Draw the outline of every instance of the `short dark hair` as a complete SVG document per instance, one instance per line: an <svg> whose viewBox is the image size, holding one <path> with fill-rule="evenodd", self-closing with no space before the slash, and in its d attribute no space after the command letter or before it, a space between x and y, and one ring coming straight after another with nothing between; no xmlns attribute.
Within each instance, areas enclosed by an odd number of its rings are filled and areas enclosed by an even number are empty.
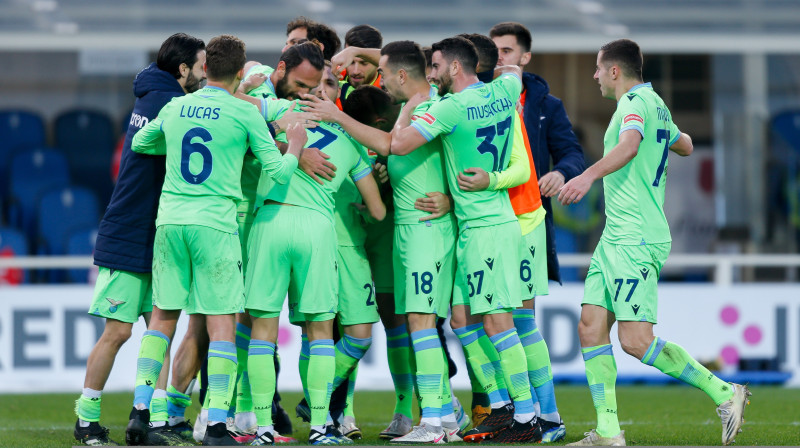
<svg viewBox="0 0 800 448"><path fill-rule="evenodd" d="M481 34L476 33L466 34L467 33L458 35L473 43L475 45L478 55L478 63L484 69L483 71L493 70L496 65L499 58L499 52L497 47L493 40L489 37Z"/></svg>
<svg viewBox="0 0 800 448"><path fill-rule="evenodd" d="M306 59L315 68L322 71L324 67L324 59L322 51L317 41L307 41L302 43L292 46L282 53L279 61L285 62L287 73L296 67L302 64Z"/></svg>
<svg viewBox="0 0 800 448"><path fill-rule="evenodd" d="M426 66L429 67L432 65L432 50L430 46L426 46L422 48L426 61Z"/></svg>
<svg viewBox="0 0 800 448"><path fill-rule="evenodd" d="M307 38L310 40L318 40L323 46L323 55L325 60L329 60L341 49L341 42L335 30L327 25L317 22L308 24L307 29Z"/></svg>
<svg viewBox="0 0 800 448"><path fill-rule="evenodd" d="M412 41L395 41L384 46L381 50L381 56L388 56L387 62L394 68L402 68L412 76L418 78L425 77L426 59L421 47L416 43Z"/></svg>
<svg viewBox="0 0 800 448"><path fill-rule="evenodd" d="M296 29L300 28L304 28L308 29L309 27L314 21L304 16L298 16L288 23L286 29L286 34L287 36Z"/></svg>
<svg viewBox="0 0 800 448"><path fill-rule="evenodd" d="M491 38L508 35L513 35L516 37L517 43L522 48L523 52L530 52L532 44L532 39L530 31L523 25L517 22L502 22L492 27L489 34Z"/></svg>
<svg viewBox="0 0 800 448"><path fill-rule="evenodd" d="M349 30L347 32L345 36L345 45L361 48L381 48L383 43L381 32L373 26L365 24L355 26Z"/></svg>
<svg viewBox="0 0 800 448"><path fill-rule="evenodd" d="M227 82L233 79L236 75L238 71L242 70L247 59L245 43L238 38L232 35L221 35L211 39L207 47L207 78L211 81Z"/></svg>
<svg viewBox="0 0 800 448"><path fill-rule="evenodd" d="M343 105L343 111L354 119L363 124L371 125L379 118L386 117L393 106L393 102L392 98L388 93L377 87L370 85L363 85L351 92L348 96Z"/></svg>
<svg viewBox="0 0 800 448"><path fill-rule="evenodd" d="M642 80L642 74L643 58L641 50L637 43L628 39L619 39L603 45L599 50L602 51L601 62L606 62L617 63L626 77Z"/></svg>
<svg viewBox="0 0 800 448"><path fill-rule="evenodd" d="M478 62L478 54L474 44L468 40L462 37L457 36L455 37L447 38L433 44L432 49L433 53L439 51L447 61L458 60L465 69L468 74L475 74Z"/></svg>
<svg viewBox="0 0 800 448"><path fill-rule="evenodd" d="M197 53L206 48L205 43L200 39L184 33L176 33L165 40L162 44L159 50L156 61L158 68L172 75L177 79L181 79L180 69L180 65L184 63L191 69L197 61Z"/></svg>

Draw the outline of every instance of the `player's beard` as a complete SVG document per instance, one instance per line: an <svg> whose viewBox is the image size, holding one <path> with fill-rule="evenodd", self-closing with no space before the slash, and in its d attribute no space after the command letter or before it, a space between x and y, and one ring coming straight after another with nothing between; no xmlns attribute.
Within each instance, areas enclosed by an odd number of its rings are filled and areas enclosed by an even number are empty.
<svg viewBox="0 0 800 448"><path fill-rule="evenodd" d="M292 100L296 99L296 95L289 91L288 86L288 73L275 84L275 92L278 98L283 99L287 99Z"/></svg>
<svg viewBox="0 0 800 448"><path fill-rule="evenodd" d="M193 75L192 71L189 71L184 86L185 91L189 94L193 93L200 89L201 83L199 79Z"/></svg>
<svg viewBox="0 0 800 448"><path fill-rule="evenodd" d="M452 79L449 74L443 73L436 84L438 88L437 92L438 96L442 97L449 93L452 86Z"/></svg>

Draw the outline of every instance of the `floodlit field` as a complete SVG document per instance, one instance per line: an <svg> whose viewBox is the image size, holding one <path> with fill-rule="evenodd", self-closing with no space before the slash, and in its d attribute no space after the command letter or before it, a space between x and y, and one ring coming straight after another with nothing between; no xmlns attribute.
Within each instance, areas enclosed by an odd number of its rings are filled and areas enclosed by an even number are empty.
<svg viewBox="0 0 800 448"><path fill-rule="evenodd" d="M629 445L720 445L721 426L713 404L701 391L683 386L622 386L617 388L620 418ZM0 447L71 447L76 442L72 435L75 418L73 411L74 401L80 393L68 394L0 395ZM752 387L751 406L746 409L744 431L737 439L737 445L800 445L800 390L771 387ZM581 439L584 433L593 427L595 418L588 387L556 385L556 390L559 407L567 426L566 443ZM393 393L365 391L356 393L356 421L364 433L364 438L356 443L367 445L383 444L377 435L387 425L392 414ZM110 393L103 396L102 424L111 428L110 437L119 442L124 440L124 433L132 398L130 393ZM300 397L300 393L283 393L283 405L294 418L293 410ZM293 436L302 442L307 439L308 425L295 418ZM457 394L466 407L470 402L470 393L460 390ZM193 421L199 406L194 404L187 414Z"/></svg>

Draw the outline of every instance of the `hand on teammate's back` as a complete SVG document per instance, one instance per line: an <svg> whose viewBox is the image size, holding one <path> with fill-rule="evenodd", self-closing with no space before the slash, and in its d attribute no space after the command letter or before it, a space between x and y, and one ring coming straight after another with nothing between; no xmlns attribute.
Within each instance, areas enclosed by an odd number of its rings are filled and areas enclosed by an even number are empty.
<svg viewBox="0 0 800 448"><path fill-rule="evenodd" d="M237 91L244 94L248 94L252 90L264 83L267 79L267 75L260 73L256 73L243 80L240 84Z"/></svg>
<svg viewBox="0 0 800 448"><path fill-rule="evenodd" d="M561 172L557 171L552 171L540 177L538 182L539 184L541 194L546 197L552 197L564 186L565 178Z"/></svg>
<svg viewBox="0 0 800 448"><path fill-rule="evenodd" d="M312 113L318 121L339 123L338 119L343 113L336 105L333 101L330 100L324 90L325 89L321 89L321 98L314 95L306 94L303 95L304 100L299 103L303 111L307 113Z"/></svg>
<svg viewBox="0 0 800 448"><path fill-rule="evenodd" d="M306 128L298 123L290 124L286 131L286 135L289 145L287 152L296 156L299 160L304 152L303 149L307 141L307 137Z"/></svg>
<svg viewBox="0 0 800 448"><path fill-rule="evenodd" d="M373 165L373 174L375 178L379 185L385 184L389 179L388 173L386 165L378 162Z"/></svg>
<svg viewBox="0 0 800 448"><path fill-rule="evenodd" d="M459 173L457 179L459 187L462 191L474 192L486 190L489 187L490 181L488 172L480 168L467 168L463 173Z"/></svg>
<svg viewBox="0 0 800 448"><path fill-rule="evenodd" d="M335 175L336 166L327 160L331 157L315 148L306 148L302 156L299 161L300 168L309 176L322 186L323 184L322 178L330 182Z"/></svg>
<svg viewBox="0 0 800 448"><path fill-rule="evenodd" d="M430 213L430 215L419 218L419 221L429 221L443 216L449 212L452 208L452 199L451 197L440 192L428 192L425 197L416 199L414 207L418 210Z"/></svg>

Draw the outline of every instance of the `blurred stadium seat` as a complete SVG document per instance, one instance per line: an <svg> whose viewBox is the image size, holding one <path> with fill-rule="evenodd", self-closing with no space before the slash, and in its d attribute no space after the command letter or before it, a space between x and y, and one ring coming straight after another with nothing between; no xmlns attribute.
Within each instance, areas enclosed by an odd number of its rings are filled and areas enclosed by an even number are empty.
<svg viewBox="0 0 800 448"><path fill-rule="evenodd" d="M93 190L100 202L106 204L111 196L112 184L109 172L116 135L111 118L105 113L97 110L85 109L72 109L61 113L56 117L54 127L55 145L65 151L70 167L70 171L78 183Z"/></svg>
<svg viewBox="0 0 800 448"><path fill-rule="evenodd" d="M97 225L92 227L74 231L68 236L66 246L66 254L71 255L92 255L94 250L97 233ZM89 269L70 269L67 273L68 280L75 283L85 283L89 282Z"/></svg>
<svg viewBox="0 0 800 448"><path fill-rule="evenodd" d="M44 120L36 113L22 110L8 109L0 111L0 157L0 178L6 177L7 171L14 153L19 150L40 146L45 143L45 129ZM5 196L8 187L7 182L0 182L0 196Z"/></svg>
<svg viewBox="0 0 800 448"><path fill-rule="evenodd" d="M10 163L8 216L10 224L23 231L30 241L35 241L36 229L37 206L42 194L57 187L69 185L70 178L67 160L63 153L55 149L47 148L38 148L17 154Z"/></svg>

